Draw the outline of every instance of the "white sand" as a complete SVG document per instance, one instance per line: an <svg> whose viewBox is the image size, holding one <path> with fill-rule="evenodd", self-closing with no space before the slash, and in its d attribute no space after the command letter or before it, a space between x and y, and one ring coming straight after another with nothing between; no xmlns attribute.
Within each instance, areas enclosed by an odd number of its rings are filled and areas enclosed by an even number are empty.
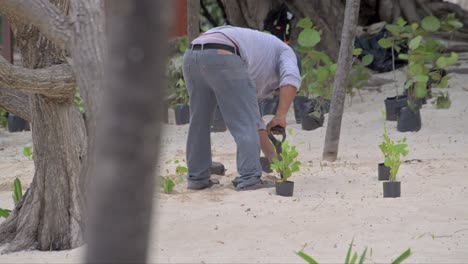
<svg viewBox="0 0 468 264"><path fill-rule="evenodd" d="M362 251L366 245L372 249L372 256L369 262L388 262L410 246L414 253L407 263L465 263L468 259L468 151L468 92L461 88L468 88L467 77L459 75L452 78L450 92L453 102L450 110L437 110L430 104L424 106L422 111L423 127L419 133L398 133L395 121L387 124L393 139L407 137L410 153L406 160L412 161L401 166L399 178L402 182L402 198L382 199L382 184L377 181L377 165L383 158L378 148L383 131L382 111L384 97L394 95L393 84L383 87L384 92L363 92L364 103L357 96L352 107L348 105L344 116L338 163L320 162L326 127L310 132L303 131L294 122L292 112L288 119L295 134L288 139L300 151L301 172L291 178L296 182L294 198L285 198L274 195L274 188L245 192L235 192L229 182L236 176L234 143L228 132L213 134L214 160L223 162L228 169L227 176L218 177L223 185L199 192L186 191L183 184L176 187L177 194L161 194L153 222L151 257L152 262L173 263L292 263L303 263L293 252L303 248L321 263L343 263L349 241L354 237L357 250ZM11 207L11 193L8 189L14 177L19 176L26 182L31 180L34 163L21 156L22 146L31 143L30 133L11 135L1 131L0 137L0 180L0 207ZM81 247L73 251L46 253L42 252L22 252L0 256L1 263L51 262L79 262L83 251ZM165 160L183 159L187 126L167 125L163 144L164 148L160 171L174 170L174 164L166 165Z"/></svg>

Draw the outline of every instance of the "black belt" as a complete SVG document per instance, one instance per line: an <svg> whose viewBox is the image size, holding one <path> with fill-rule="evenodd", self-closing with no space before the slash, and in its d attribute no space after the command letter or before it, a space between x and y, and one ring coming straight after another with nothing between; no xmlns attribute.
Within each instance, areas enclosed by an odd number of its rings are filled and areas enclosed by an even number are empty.
<svg viewBox="0 0 468 264"><path fill-rule="evenodd" d="M239 56L240 56L239 51L233 47L228 45L216 43L208 43L204 44L200 44L190 45L190 49L195 50L214 49L216 49L228 51Z"/></svg>

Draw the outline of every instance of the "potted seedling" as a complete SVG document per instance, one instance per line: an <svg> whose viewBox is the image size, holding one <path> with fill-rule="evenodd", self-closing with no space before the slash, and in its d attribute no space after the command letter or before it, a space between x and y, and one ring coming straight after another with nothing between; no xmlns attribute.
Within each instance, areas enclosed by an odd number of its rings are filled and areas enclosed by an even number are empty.
<svg viewBox="0 0 468 264"><path fill-rule="evenodd" d="M387 128L385 122L384 124L384 128L383 141L379 146L379 147L385 158L388 156L388 150L391 143L391 140L388 134ZM381 181L388 181L390 177L390 167L386 167L384 163L379 163L378 166L378 180ZM383 113L384 119L385 117L385 113Z"/></svg>
<svg viewBox="0 0 468 264"><path fill-rule="evenodd" d="M406 46L409 40L412 36L413 28L412 30L412 25L408 25L406 21L402 18L398 18L395 24L388 24L384 27L392 34L390 37L380 39L378 43L382 48L387 49L391 49L392 59L392 63L393 77L395 85L395 97L389 97L385 99L386 116L386 120L391 121L396 121L397 117L398 109L407 105L407 100L405 95L399 95L398 88L396 81L395 63L396 59L396 54L402 53L402 46Z"/></svg>
<svg viewBox="0 0 468 264"><path fill-rule="evenodd" d="M294 182L288 180L292 175L294 173L299 171L300 162L297 159L298 153L295 146L290 146L287 141L283 141L281 145L282 151L280 155L272 160L271 169L277 171L280 175L280 180L276 181L276 194L281 196L290 197L293 195L294 187Z"/></svg>
<svg viewBox="0 0 468 264"><path fill-rule="evenodd" d="M401 157L407 156L408 153L406 141L406 137L396 142L390 139L386 145L386 153L387 155L384 162L385 166L390 168L390 176L389 181L383 182L383 196L386 198L395 198L401 196L401 182L397 181L396 177L399 170L400 166L403 162Z"/></svg>
<svg viewBox="0 0 468 264"><path fill-rule="evenodd" d="M184 81L181 77L177 82L173 91L170 97L171 101L171 105L173 106L175 114L175 120L177 125L189 124L190 120L190 109L188 104L189 100L189 96Z"/></svg>
<svg viewBox="0 0 468 264"><path fill-rule="evenodd" d="M409 43L409 50L408 55L400 54L400 59L408 59L408 79L405 84L406 93L408 96L408 106L401 108L399 115L397 127L398 131L402 132L413 131L419 131L421 127L420 106L425 103L426 98L430 97L431 86L438 88L447 88L449 77L445 75L445 68L458 62L458 55L453 52L449 55L443 55L444 45L439 41L428 37L428 34L436 32L441 28L441 22L436 17L431 16L423 18L420 29L417 23L412 25L414 39L413 37ZM443 21L444 25L449 23Z"/></svg>
<svg viewBox="0 0 468 264"><path fill-rule="evenodd" d="M374 56L371 54L367 54L361 57L360 60L356 60L362 55L362 48L355 48L353 51L354 59L353 57L352 67L349 74L348 83L347 87L346 92L350 97L350 105L352 105L352 100L356 93L354 91L355 89L361 98L361 102L363 100L360 93L360 89L368 84L368 80L370 76L369 72L366 67L370 65L374 61Z"/></svg>
<svg viewBox="0 0 468 264"><path fill-rule="evenodd" d="M302 73L302 84L300 88L299 95L295 97L293 103L295 119L297 124L301 123L305 111L306 113L311 104L311 99L308 98L309 94L309 85L312 81L311 78L313 78L315 73L314 70L315 66L319 64L323 58L328 57L325 53L315 50L314 47L320 42L321 38L320 33L312 22L310 18L303 18L297 23L297 27L302 28L302 29L298 37L298 42L299 46L295 49L301 58L301 68L305 70Z"/></svg>

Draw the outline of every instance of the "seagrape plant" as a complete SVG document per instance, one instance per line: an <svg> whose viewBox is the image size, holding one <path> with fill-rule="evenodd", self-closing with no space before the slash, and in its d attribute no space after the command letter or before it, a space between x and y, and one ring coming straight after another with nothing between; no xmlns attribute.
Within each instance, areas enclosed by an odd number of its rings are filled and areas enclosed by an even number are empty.
<svg viewBox="0 0 468 264"><path fill-rule="evenodd" d="M331 60L327 54L316 49L316 45L320 43L322 36L310 18L303 18L298 22L297 27L302 28L298 38L299 47L296 49L302 59L303 79L301 90L301 94L315 96L330 100L333 94L333 84L337 68L337 64ZM353 62L353 67L350 73L350 79L347 91L353 97L353 88L358 89L366 85L369 76L366 67L373 62L373 56L369 54L362 57L359 64L355 64L357 56L362 53L362 49L354 49L353 55L356 56ZM320 105L316 105L316 110L320 108Z"/></svg>
<svg viewBox="0 0 468 264"><path fill-rule="evenodd" d="M13 200L15 206L17 206L23 198L23 194L21 181L17 178L14 180L13 187L14 185L13 190L12 196ZM11 210L2 208L0 208L0 218L8 218L11 213Z"/></svg>
<svg viewBox="0 0 468 264"><path fill-rule="evenodd" d="M290 146L288 142L284 141L281 146L282 147L282 151L279 157L276 157L272 160L271 169L276 171L280 174L281 178L278 182L286 182L291 177L293 173L301 171L299 167L301 163L297 160L298 154L295 146Z"/></svg>
<svg viewBox="0 0 468 264"><path fill-rule="evenodd" d="M383 142L378 146L385 157L384 164L386 167L390 168L390 181L395 183L397 174L402 163L403 163L402 158L403 157L407 156L409 152L407 148L408 146L406 143L406 138L401 139L396 142L391 139L388 132L385 122L384 127ZM383 113L384 117L385 115L384 111Z"/></svg>

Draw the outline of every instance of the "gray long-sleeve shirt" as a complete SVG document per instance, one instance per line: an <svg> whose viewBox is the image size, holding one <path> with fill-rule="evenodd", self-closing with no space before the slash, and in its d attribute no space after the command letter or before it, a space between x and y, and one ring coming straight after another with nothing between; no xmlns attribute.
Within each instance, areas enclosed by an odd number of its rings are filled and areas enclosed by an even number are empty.
<svg viewBox="0 0 468 264"><path fill-rule="evenodd" d="M299 90L301 83L301 78L297 64L296 56L292 48L274 36L269 34L254 30L243 28L228 26L222 26L210 30L193 41L192 44L219 43L237 46L243 60L247 63L249 75L256 86L257 92L257 98L260 102L266 98L277 89L287 85L293 86Z"/></svg>

